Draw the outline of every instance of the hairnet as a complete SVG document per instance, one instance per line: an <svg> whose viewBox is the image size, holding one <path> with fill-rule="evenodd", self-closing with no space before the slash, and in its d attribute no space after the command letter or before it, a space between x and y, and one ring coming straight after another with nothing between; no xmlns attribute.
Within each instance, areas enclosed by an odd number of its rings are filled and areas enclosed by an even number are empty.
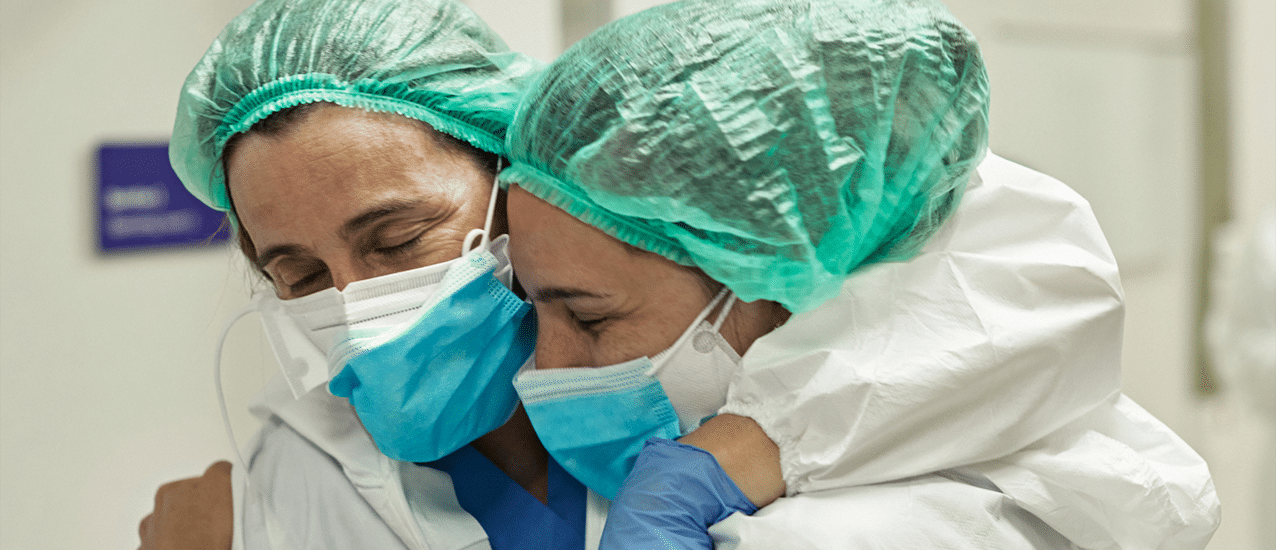
<svg viewBox="0 0 1276 550"><path fill-rule="evenodd" d="M225 211L229 206L221 157L227 140L273 113L302 103L324 102L374 111L394 113L423 121L435 129L488 152L503 153L505 132L525 85L542 64L513 51L467 7L453 0L261 0L230 21L184 82L170 149L170 161L188 190L214 208Z"/></svg>
<svg viewBox="0 0 1276 550"><path fill-rule="evenodd" d="M981 56L972 35L936 0L709 0L671 3L613 22L576 44L546 70L521 103L508 137L511 166L500 176L623 241L698 268L746 300L773 299L794 312L809 310L837 293L847 274L871 262L911 258L954 210L968 178L986 151L988 86Z"/></svg>

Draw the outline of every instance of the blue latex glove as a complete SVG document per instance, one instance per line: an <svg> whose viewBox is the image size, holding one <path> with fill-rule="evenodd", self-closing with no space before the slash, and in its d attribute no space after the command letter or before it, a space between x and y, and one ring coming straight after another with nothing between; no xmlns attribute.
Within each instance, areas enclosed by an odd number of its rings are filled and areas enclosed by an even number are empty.
<svg viewBox="0 0 1276 550"><path fill-rule="evenodd" d="M632 469L611 505L599 550L712 550L713 544L707 529L737 511L752 515L757 509L722 469L714 457L708 451L667 439L653 438L645 443Z"/></svg>

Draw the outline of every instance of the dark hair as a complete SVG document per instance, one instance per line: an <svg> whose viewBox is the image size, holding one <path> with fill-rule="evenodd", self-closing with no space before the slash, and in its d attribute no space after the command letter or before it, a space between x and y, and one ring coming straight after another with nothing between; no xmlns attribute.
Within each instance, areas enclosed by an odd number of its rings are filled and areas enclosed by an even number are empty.
<svg viewBox="0 0 1276 550"><path fill-rule="evenodd" d="M311 102L297 105L276 111L254 124L248 130L230 137L222 149L221 162L229 205L227 221L232 217L237 217L233 197L230 191L228 159L244 137L255 134L276 137L284 134L301 123L320 106L337 106L330 102ZM500 156L494 153L486 152L452 136L438 131L424 122L417 121L435 144L448 151L470 158L479 167L495 177ZM255 262L257 258L256 248L242 223L238 224L237 243L241 251L251 262Z"/></svg>

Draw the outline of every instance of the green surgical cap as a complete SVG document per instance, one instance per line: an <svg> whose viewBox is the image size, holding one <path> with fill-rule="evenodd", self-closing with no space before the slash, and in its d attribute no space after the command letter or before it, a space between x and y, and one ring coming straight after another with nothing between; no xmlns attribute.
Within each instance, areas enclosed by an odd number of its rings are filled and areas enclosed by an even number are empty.
<svg viewBox="0 0 1276 550"><path fill-rule="evenodd" d="M745 300L772 299L794 312L808 311L838 293L847 276L864 265L913 257L955 209L969 178L986 151L989 87L975 38L936 0L701 0L666 4L611 23L573 46L534 83L519 108L507 140L511 167L500 174L505 185L515 184L625 242L700 269Z"/></svg>
<svg viewBox="0 0 1276 550"><path fill-rule="evenodd" d="M170 149L170 162L189 191L214 208L225 211L230 208L221 158L226 141L273 113L304 103L325 102L373 111L394 113L422 121L438 130L488 152L503 154L505 133L524 88L543 65L529 57L510 51L501 39L462 3L448 0L261 0L236 17L219 35L184 82Z"/></svg>

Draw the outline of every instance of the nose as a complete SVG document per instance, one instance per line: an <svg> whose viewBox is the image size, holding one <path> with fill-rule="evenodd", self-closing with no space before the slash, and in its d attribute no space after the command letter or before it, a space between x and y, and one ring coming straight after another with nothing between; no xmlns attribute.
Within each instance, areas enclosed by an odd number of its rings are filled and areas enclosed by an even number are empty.
<svg viewBox="0 0 1276 550"><path fill-rule="evenodd" d="M381 275L385 274L374 268L355 262L346 261L338 264L329 263L328 266L333 286L340 291L345 289L349 284Z"/></svg>

